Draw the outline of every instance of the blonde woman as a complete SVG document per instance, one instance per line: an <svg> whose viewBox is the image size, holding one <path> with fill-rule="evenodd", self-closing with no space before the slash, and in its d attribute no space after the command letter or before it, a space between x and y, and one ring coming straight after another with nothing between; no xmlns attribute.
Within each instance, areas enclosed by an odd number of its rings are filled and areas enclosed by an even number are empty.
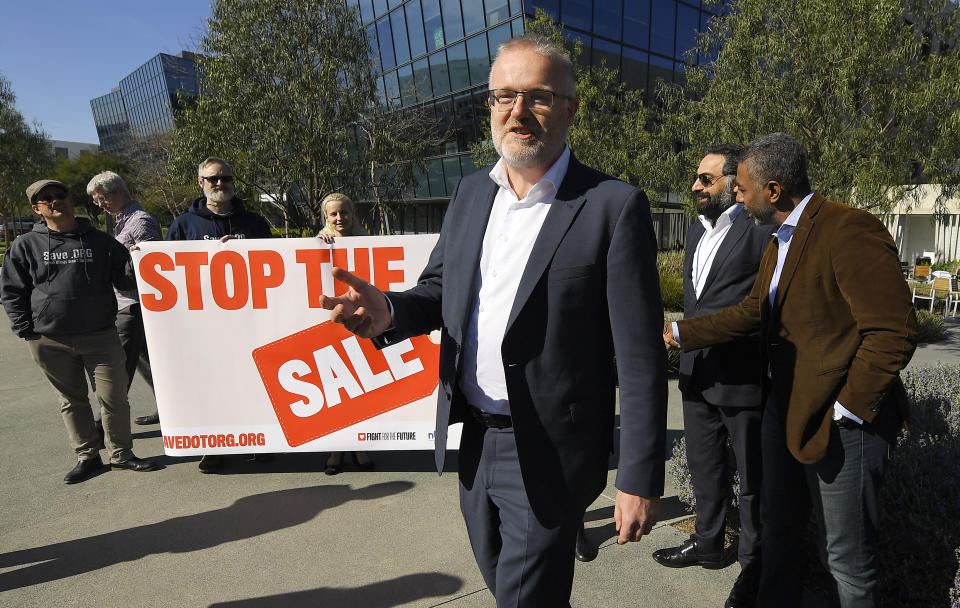
<svg viewBox="0 0 960 608"><path fill-rule="evenodd" d="M316 235L327 243L332 243L336 237L357 236L369 236L360 224L355 221L355 212L353 202L350 198L341 193L334 192L326 196L321 203L321 209L324 219L324 228Z"/></svg>
<svg viewBox="0 0 960 608"><path fill-rule="evenodd" d="M325 226L316 236L329 244L334 242L336 237L357 236L367 236L366 232L359 223L355 222L355 212L352 200L344 194L335 192L327 195L322 201L321 205ZM330 454L325 466L325 475L336 475L342 471L343 452L337 451ZM373 470L374 464L369 455L362 451L353 452L354 458L359 468L366 471Z"/></svg>

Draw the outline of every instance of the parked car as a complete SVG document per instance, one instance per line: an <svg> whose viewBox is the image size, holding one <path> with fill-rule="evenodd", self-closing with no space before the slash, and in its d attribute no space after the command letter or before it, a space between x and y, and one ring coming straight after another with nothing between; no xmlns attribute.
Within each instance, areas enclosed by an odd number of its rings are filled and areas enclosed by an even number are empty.
<svg viewBox="0 0 960 608"><path fill-rule="evenodd" d="M0 220L0 241L7 239L7 233L9 230L9 239L12 240L18 236L32 230L35 222L31 219L15 219L7 220L6 225Z"/></svg>

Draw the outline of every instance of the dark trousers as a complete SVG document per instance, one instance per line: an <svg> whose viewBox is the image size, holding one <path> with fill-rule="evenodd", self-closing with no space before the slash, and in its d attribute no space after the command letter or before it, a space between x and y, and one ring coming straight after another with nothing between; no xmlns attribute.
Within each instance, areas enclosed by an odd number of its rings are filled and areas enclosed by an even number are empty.
<svg viewBox="0 0 960 608"><path fill-rule="evenodd" d="M153 391L153 381L142 318L141 306L138 302L118 311L116 325L121 345L125 354L125 366L128 378L128 389L133 380L134 374L138 371Z"/></svg>
<svg viewBox="0 0 960 608"><path fill-rule="evenodd" d="M832 605L847 608L873 608L878 604L875 592L878 577L876 553L876 542L879 513L878 500L883 473L899 421L895 407L885 407L873 424L848 427L833 425L826 455L820 462L807 465L799 463L786 449L783 419L771 397L764 414L762 440L764 477L762 514L763 520L762 576L758 606L799 607L806 566L803 541L811 508L818 525L818 546L822 560L834 579L834 588L830 590Z"/></svg>
<svg viewBox="0 0 960 608"><path fill-rule="evenodd" d="M96 429L91 405L88 396L87 376L94 380L93 387L101 406L105 442L112 462L121 462L133 456L129 405L127 401L127 380L123 367L123 354L114 327L104 330L77 335L44 336L26 341L32 356L59 397L62 417L67 430L70 444L80 461L97 458L99 453L99 434Z"/></svg>
<svg viewBox="0 0 960 608"><path fill-rule="evenodd" d="M724 407L707 403L698 392L683 394L683 412L687 457L696 503L695 537L700 545L709 551L723 550L725 518L732 490L728 483L728 462L727 441L729 437L734 453L740 484L740 531L738 557L741 567L745 569L753 563L759 564L761 529L760 510L760 496L763 474L761 460L761 408Z"/></svg>
<svg viewBox="0 0 960 608"><path fill-rule="evenodd" d="M498 608L568 608L574 572L574 548L582 514L574 514L559 527L545 528L535 517L526 495L520 469L513 429L477 429L475 424L469 421L465 424L464 432L483 432L482 451L479 458L479 466L470 488L460 484L461 508L474 554L487 586L496 598Z"/></svg>

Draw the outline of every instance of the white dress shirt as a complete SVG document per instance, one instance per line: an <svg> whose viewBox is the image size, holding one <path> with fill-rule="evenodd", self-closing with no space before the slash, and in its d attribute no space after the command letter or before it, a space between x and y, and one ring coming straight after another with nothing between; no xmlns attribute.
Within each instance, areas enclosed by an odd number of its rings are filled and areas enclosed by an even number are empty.
<svg viewBox="0 0 960 608"><path fill-rule="evenodd" d="M699 218L705 230L696 247L692 267L692 279L697 299L700 297L718 250L730 228L733 222L742 211L743 205L739 203L734 203L721 214L713 225L710 219L700 214Z"/></svg>
<svg viewBox="0 0 960 608"><path fill-rule="evenodd" d="M499 186L484 234L479 269L475 276L473 292L477 294L467 327L459 385L468 403L487 412L498 414L510 414L501 348L507 323L526 264L547 214L556 197L557 190L567 171L571 151L566 147L562 154L523 199L518 198L509 182L504 161L500 159L490 172L490 178Z"/></svg>

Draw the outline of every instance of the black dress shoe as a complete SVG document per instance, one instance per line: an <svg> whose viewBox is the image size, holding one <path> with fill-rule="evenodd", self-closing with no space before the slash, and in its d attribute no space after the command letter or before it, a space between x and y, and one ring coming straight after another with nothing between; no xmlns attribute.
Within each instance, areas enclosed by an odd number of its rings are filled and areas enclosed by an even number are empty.
<svg viewBox="0 0 960 608"><path fill-rule="evenodd" d="M103 468L103 463L98 454L93 458L85 460L79 460L76 466L64 476L64 482L67 484L72 484L84 481L95 474Z"/></svg>
<svg viewBox="0 0 960 608"><path fill-rule="evenodd" d="M703 551L694 538L690 538L677 547L660 549L651 554L655 561L664 566L677 568L698 565L708 569L719 569L724 567L722 551Z"/></svg>
<svg viewBox="0 0 960 608"><path fill-rule="evenodd" d="M342 465L333 465L327 464L324 470L325 475L331 476L339 474L342 470Z"/></svg>
<svg viewBox="0 0 960 608"><path fill-rule="evenodd" d="M587 562L594 560L598 554L598 547L594 546L586 536L585 527L582 523L577 533L575 552L575 557L578 561Z"/></svg>
<svg viewBox="0 0 960 608"><path fill-rule="evenodd" d="M754 608L759 587L759 568L754 566L749 566L740 572L736 580L728 598L724 604L724 608Z"/></svg>
<svg viewBox="0 0 960 608"><path fill-rule="evenodd" d="M150 415L136 417L134 420L135 424L140 425L154 425L159 423L159 416L157 412Z"/></svg>
<svg viewBox="0 0 960 608"><path fill-rule="evenodd" d="M213 473L220 469L223 462L223 457L220 455L206 455L201 458L198 467L200 472L206 474Z"/></svg>
<svg viewBox="0 0 960 608"><path fill-rule="evenodd" d="M117 462L112 462L110 466L112 470L127 470L139 472L145 472L157 470L159 467L155 461L143 459L133 456L123 461Z"/></svg>

